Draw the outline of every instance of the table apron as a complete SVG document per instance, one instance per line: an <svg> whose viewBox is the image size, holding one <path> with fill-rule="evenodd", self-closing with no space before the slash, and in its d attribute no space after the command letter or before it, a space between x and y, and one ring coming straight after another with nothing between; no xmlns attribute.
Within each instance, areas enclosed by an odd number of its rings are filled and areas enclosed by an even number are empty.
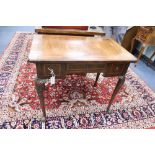
<svg viewBox="0 0 155 155"><path fill-rule="evenodd" d="M130 63L128 62L110 62L106 63L36 63L37 75L37 77L42 79L49 78L51 77L49 68L54 70L54 72L56 76L56 78L63 78L68 74L73 74L90 73L104 73L102 74L106 77L118 76L122 76L125 75L126 72Z"/></svg>

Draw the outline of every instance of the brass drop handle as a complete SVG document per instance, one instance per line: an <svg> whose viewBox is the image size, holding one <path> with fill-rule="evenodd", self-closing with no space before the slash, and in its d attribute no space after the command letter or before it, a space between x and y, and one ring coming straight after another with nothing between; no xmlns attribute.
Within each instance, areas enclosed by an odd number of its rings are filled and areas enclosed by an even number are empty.
<svg viewBox="0 0 155 155"><path fill-rule="evenodd" d="M51 73L50 72L51 76L55 76L53 69L48 68L48 69Z"/></svg>

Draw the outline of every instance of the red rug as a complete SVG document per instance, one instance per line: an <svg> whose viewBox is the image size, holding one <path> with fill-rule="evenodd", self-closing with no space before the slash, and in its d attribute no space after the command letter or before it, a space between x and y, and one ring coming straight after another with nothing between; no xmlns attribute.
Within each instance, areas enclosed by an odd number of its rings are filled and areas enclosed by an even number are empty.
<svg viewBox="0 0 155 155"><path fill-rule="evenodd" d="M69 75L64 79L56 80L56 84L53 86L46 82L46 88L43 94L44 95L48 118L44 124L41 122L42 114L38 97L35 89L34 80L36 77L36 69L34 64L27 62L33 36L31 33L16 33L16 34L2 56L0 62L0 128L150 128L155 125L155 94L130 68L127 73L125 83L117 95L114 101L109 114L105 113L106 108L117 81L117 77L111 78L104 78L101 74L97 87L93 87L94 80L97 75L94 73L89 73L86 77L75 75Z"/></svg>

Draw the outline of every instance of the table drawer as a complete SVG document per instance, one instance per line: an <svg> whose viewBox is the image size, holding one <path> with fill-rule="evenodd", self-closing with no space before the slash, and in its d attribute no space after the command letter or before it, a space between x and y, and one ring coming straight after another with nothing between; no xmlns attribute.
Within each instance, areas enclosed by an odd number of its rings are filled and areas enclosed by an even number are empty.
<svg viewBox="0 0 155 155"><path fill-rule="evenodd" d="M96 72L94 73L99 72L103 72L105 68L105 64L96 64L98 63L94 64L96 63L92 64L82 64L76 63L78 64L68 64L67 67L67 72L72 73L76 73L85 72L87 73L92 72Z"/></svg>
<svg viewBox="0 0 155 155"><path fill-rule="evenodd" d="M67 64L67 70L85 70L86 68L86 64L80 64L76 63L78 64Z"/></svg>
<svg viewBox="0 0 155 155"><path fill-rule="evenodd" d="M87 64L82 64L76 63L78 64L67 64L67 72L70 73L74 73L87 72Z"/></svg>
<svg viewBox="0 0 155 155"><path fill-rule="evenodd" d="M53 69L54 72L56 76L60 76L61 74L61 64L38 64L36 65L37 69L37 74L38 78L49 78L51 76L49 68L52 69Z"/></svg>
<svg viewBox="0 0 155 155"><path fill-rule="evenodd" d="M95 63L97 64L88 64L87 67L87 72L104 72L104 71L106 67L106 65L104 64L99 64Z"/></svg>
<svg viewBox="0 0 155 155"><path fill-rule="evenodd" d="M107 64L105 75L106 76L120 76L124 75L124 71L125 73L127 69L129 64L123 64L125 63L121 64Z"/></svg>

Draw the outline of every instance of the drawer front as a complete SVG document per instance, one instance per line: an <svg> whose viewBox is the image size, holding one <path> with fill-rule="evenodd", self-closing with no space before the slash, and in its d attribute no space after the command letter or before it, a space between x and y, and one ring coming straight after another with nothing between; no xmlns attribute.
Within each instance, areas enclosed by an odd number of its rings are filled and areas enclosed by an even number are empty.
<svg viewBox="0 0 155 155"><path fill-rule="evenodd" d="M105 71L105 76L110 76L108 77L113 76L120 76L124 75L127 69L128 69L128 65L130 64L126 64L122 63L124 64L107 64L106 73Z"/></svg>
<svg viewBox="0 0 155 155"><path fill-rule="evenodd" d="M85 70L86 68L86 64L80 64L76 63L78 64L67 64L67 70Z"/></svg>
<svg viewBox="0 0 155 155"><path fill-rule="evenodd" d="M55 74L56 75L60 75L61 71L61 65L59 64L45 64L44 67L44 74L50 75L50 70L48 69L53 69L53 70Z"/></svg>
<svg viewBox="0 0 155 155"><path fill-rule="evenodd" d="M91 73L92 72L96 72L94 73L99 72L104 72L106 67L106 65L104 64L97 64L93 63L95 64L88 64L87 67L87 72Z"/></svg>
<svg viewBox="0 0 155 155"><path fill-rule="evenodd" d="M70 73L83 73L81 72L86 73L88 73L93 72L91 73L96 72L94 73L99 72L103 72L105 69L105 64L96 64L98 63L90 64L85 63L87 64L82 64L78 63L76 64L68 64L67 67L67 72Z"/></svg>
<svg viewBox="0 0 155 155"><path fill-rule="evenodd" d="M39 64L35 65L37 66L37 74L38 78L49 78L51 76L50 71L49 69L53 69L54 72L56 76L60 76L61 72L61 64Z"/></svg>
<svg viewBox="0 0 155 155"><path fill-rule="evenodd" d="M87 64L82 64L76 63L78 64L67 64L67 73L80 73L85 72L83 73L87 72Z"/></svg>

